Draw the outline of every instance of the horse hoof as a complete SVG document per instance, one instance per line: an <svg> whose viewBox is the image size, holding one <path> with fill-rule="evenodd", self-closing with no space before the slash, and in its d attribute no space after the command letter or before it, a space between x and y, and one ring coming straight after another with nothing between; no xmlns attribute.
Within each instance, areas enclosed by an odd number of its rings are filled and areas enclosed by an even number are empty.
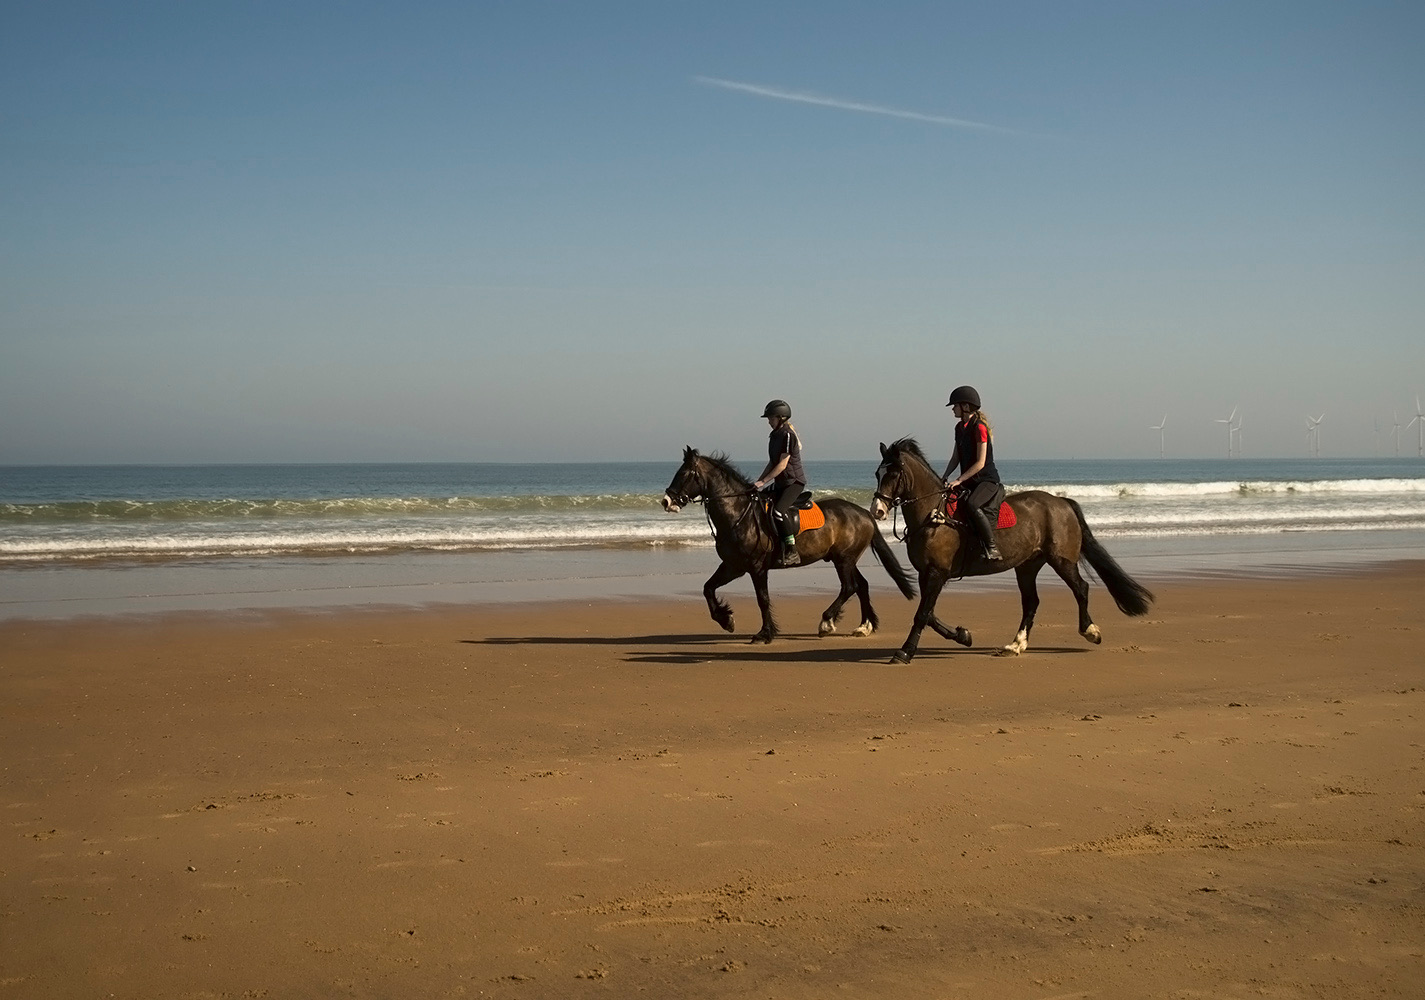
<svg viewBox="0 0 1425 1000"><path fill-rule="evenodd" d="M1091 625L1088 629L1084 630L1081 634L1086 640L1096 645L1101 644L1102 640L1101 632L1096 625Z"/></svg>
<svg viewBox="0 0 1425 1000"><path fill-rule="evenodd" d="M875 631L875 627L871 623L867 622L862 624L852 632L852 635L859 637L869 636Z"/></svg>
<svg viewBox="0 0 1425 1000"><path fill-rule="evenodd" d="M902 650L898 650L893 653L891 659L887 662L890 664L901 664L903 665L911 663L911 655Z"/></svg>
<svg viewBox="0 0 1425 1000"><path fill-rule="evenodd" d="M1012 644L1001 648L994 655L1007 657L1020 655L1021 650Z"/></svg>
<svg viewBox="0 0 1425 1000"><path fill-rule="evenodd" d="M735 631L733 621L731 617L724 619L714 619L724 631L731 633Z"/></svg>
<svg viewBox="0 0 1425 1000"><path fill-rule="evenodd" d="M772 641L772 636L760 633L751 637L749 644L770 644Z"/></svg>
<svg viewBox="0 0 1425 1000"><path fill-rule="evenodd" d="M818 630L819 635L824 636L836 632L837 628L835 621L828 619L823 619L820 624Z"/></svg>
<svg viewBox="0 0 1425 1000"><path fill-rule="evenodd" d="M956 631L955 641L968 648L972 646L973 642L971 631L960 626Z"/></svg>

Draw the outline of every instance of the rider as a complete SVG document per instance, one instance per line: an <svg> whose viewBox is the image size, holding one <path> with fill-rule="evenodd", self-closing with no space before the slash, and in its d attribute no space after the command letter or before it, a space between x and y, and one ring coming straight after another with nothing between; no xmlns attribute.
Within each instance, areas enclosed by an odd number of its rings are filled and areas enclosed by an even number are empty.
<svg viewBox="0 0 1425 1000"><path fill-rule="evenodd" d="M769 437L769 462L753 486L759 492L768 482L775 481L772 511L773 520L782 540L781 566L795 566L801 562L795 547L796 538L789 524L788 515L795 501L806 488L806 477L801 460L801 441L791 421L791 408L785 400L775 399L767 403L762 416L768 420L771 431Z"/></svg>
<svg viewBox="0 0 1425 1000"><path fill-rule="evenodd" d="M963 485L970 487L959 508L983 545L987 559L998 560L1002 558L994 535L994 519L1005 494L993 457L992 435L988 419L981 409L981 398L973 387L966 385L954 389L947 404L952 407L958 422L954 429L955 446L942 479L948 491ZM960 474L952 479L952 472L958 464Z"/></svg>

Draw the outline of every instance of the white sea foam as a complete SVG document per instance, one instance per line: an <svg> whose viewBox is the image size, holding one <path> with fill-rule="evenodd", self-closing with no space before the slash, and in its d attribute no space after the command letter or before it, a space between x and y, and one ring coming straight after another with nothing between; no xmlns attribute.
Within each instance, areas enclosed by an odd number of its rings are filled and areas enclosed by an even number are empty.
<svg viewBox="0 0 1425 1000"><path fill-rule="evenodd" d="M1361 479L1357 480L1291 481L1235 481L1229 480L1198 483L1164 482L1101 484L1018 485L1007 487L1010 491L1037 490L1081 500L1144 498L1173 498L1272 495L1348 495L1425 494L1425 479Z"/></svg>
<svg viewBox="0 0 1425 1000"><path fill-rule="evenodd" d="M54 501L39 503L0 503L0 524L139 520L164 521L283 518L408 517L502 513L515 514L534 511L623 511L645 509L657 503L656 496L639 494L550 495L527 494L498 496L404 497L350 497L301 499L281 498L263 499L241 498L138 500L123 499Z"/></svg>
<svg viewBox="0 0 1425 1000"><path fill-rule="evenodd" d="M399 527L388 522L368 527L312 528L289 530L213 530L214 525L192 526L192 530L158 533L83 531L0 538L0 559L23 561L58 559L201 557L225 555L368 553L395 550L423 550L438 551L616 545L693 544L711 541L705 522L686 519L657 522L582 522L565 519L552 523L520 523L501 522L463 525Z"/></svg>
<svg viewBox="0 0 1425 1000"><path fill-rule="evenodd" d="M700 507L672 517L661 512L655 495L614 490L585 496L546 491L486 497L279 499L52 500L46 503L0 503L0 563L37 564L48 561L151 560L275 555L322 556L355 553L709 545L711 531ZM1011 485L1009 490L1038 489L1079 500L1091 527L1100 537L1238 535L1425 527L1425 477L1220 480L1199 483L1166 481L1087 484ZM870 489L856 488L840 492L855 503L869 504Z"/></svg>

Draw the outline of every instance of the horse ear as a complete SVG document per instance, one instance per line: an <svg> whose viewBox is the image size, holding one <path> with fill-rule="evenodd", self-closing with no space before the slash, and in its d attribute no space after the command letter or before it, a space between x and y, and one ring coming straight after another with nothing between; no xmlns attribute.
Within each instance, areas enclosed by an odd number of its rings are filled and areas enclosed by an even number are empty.
<svg viewBox="0 0 1425 1000"><path fill-rule="evenodd" d="M883 458L887 457L888 451L887 446L883 443L879 443L880 451Z"/></svg>
<svg viewBox="0 0 1425 1000"><path fill-rule="evenodd" d="M691 446L685 446L684 461L688 461L697 456L697 451Z"/></svg>

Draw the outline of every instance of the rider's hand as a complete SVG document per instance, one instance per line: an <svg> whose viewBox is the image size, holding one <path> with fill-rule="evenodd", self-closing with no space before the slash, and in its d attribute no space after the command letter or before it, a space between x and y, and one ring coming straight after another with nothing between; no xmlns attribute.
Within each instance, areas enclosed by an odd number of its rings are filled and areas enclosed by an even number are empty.
<svg viewBox="0 0 1425 1000"><path fill-rule="evenodd" d="M753 482L754 490L759 491L763 488L764 483L760 480Z"/></svg>

